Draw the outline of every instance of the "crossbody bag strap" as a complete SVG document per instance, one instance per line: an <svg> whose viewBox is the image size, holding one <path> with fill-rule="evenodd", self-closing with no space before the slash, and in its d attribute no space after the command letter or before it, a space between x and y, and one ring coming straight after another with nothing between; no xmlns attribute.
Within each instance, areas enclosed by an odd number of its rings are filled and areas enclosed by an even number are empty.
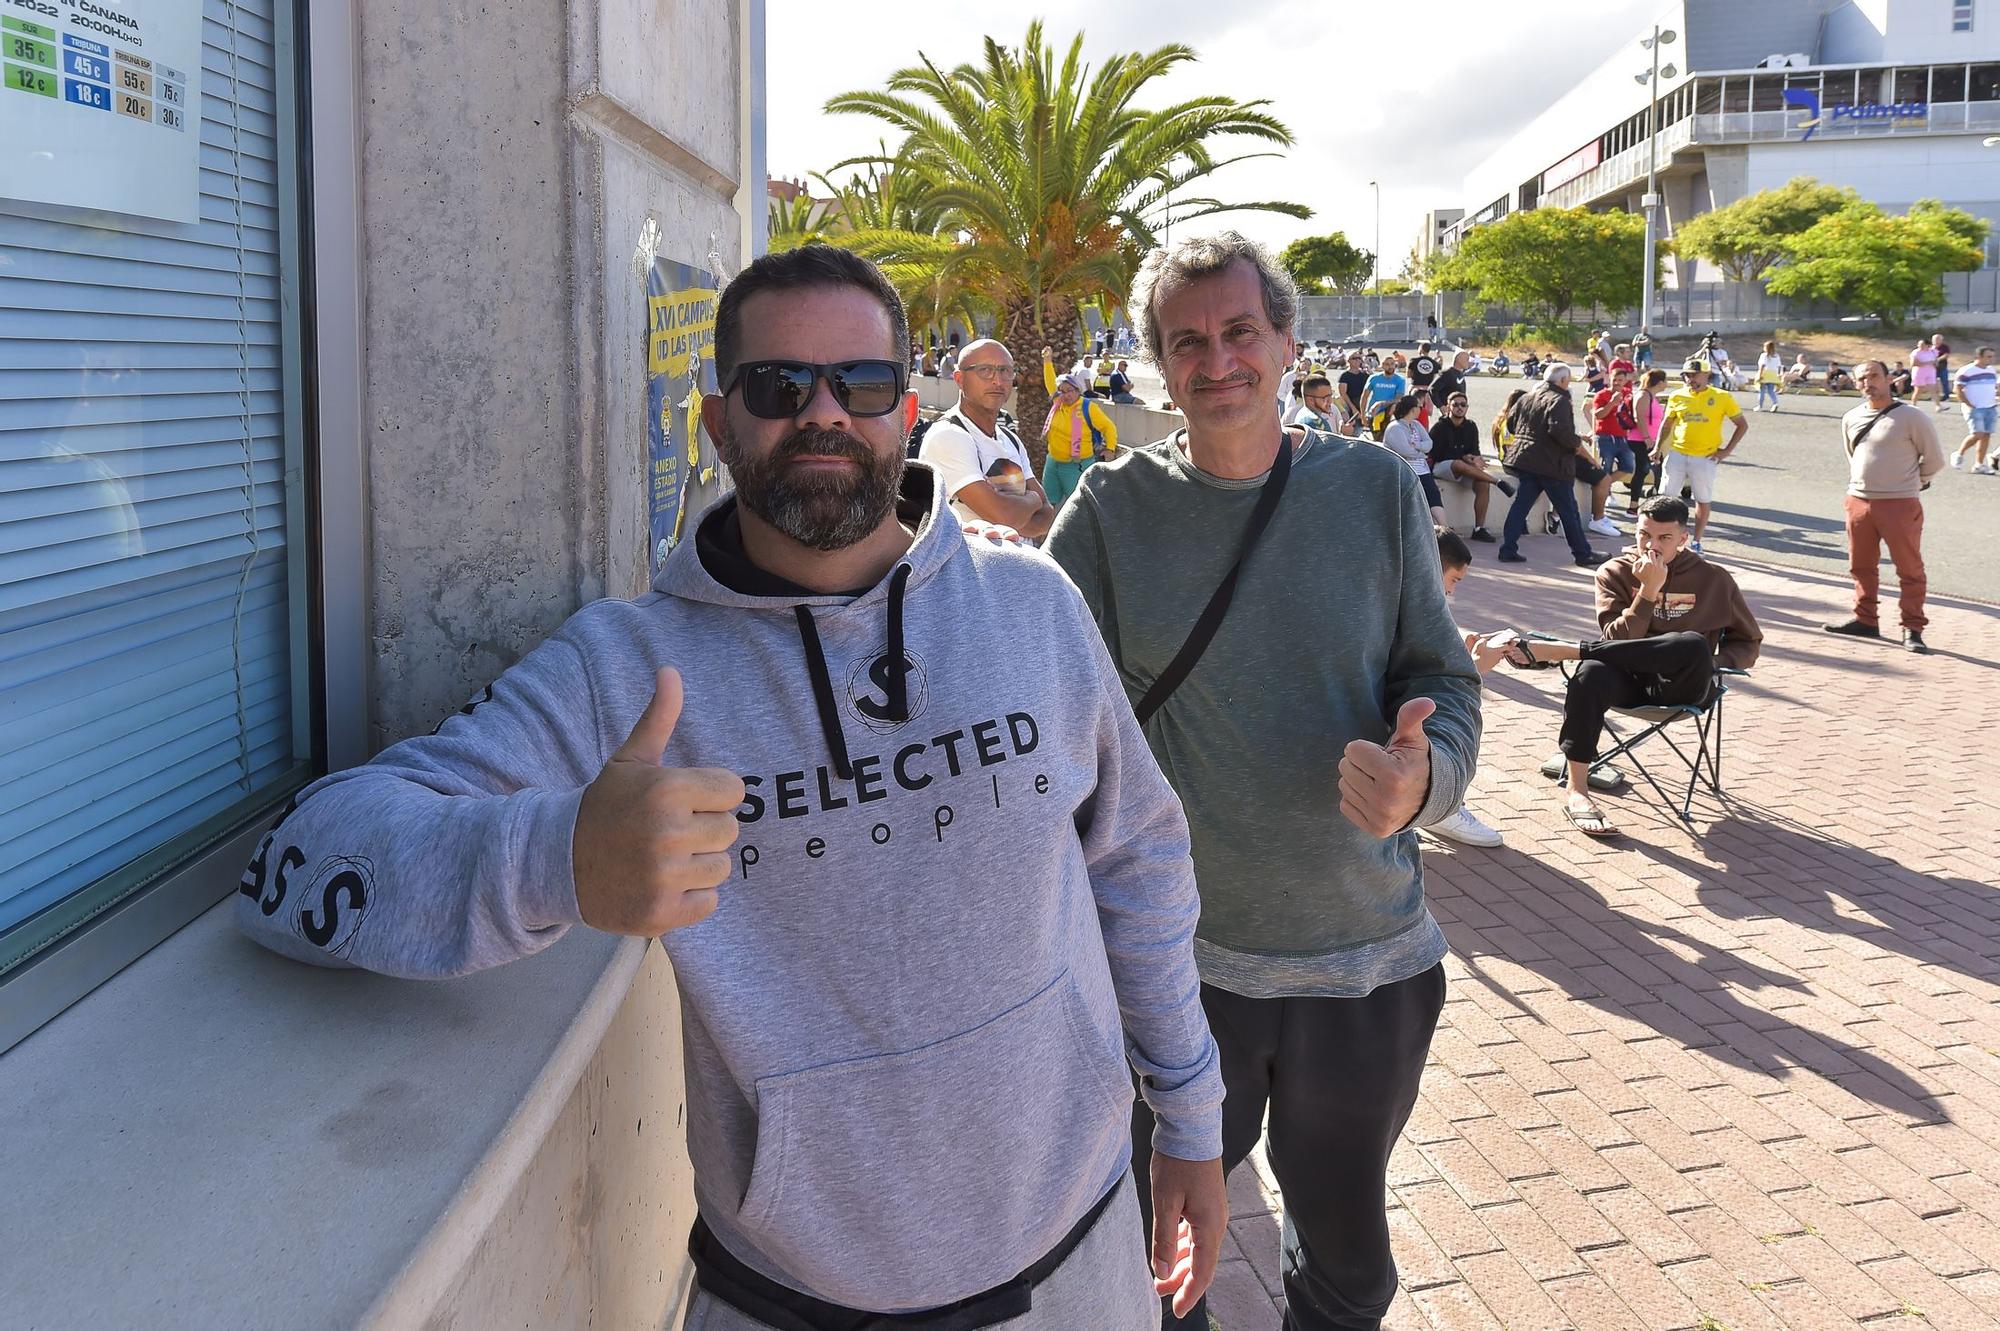
<svg viewBox="0 0 2000 1331"><path fill-rule="evenodd" d="M1892 402L1889 406L1879 412L1863 425L1847 443L1847 450L1850 455L1877 425L1904 403Z"/></svg>
<svg viewBox="0 0 2000 1331"><path fill-rule="evenodd" d="M1281 433L1280 447L1251 514L1237 558L1210 597L1176 655L1137 704L1134 715L1144 726L1184 681L1207 649L1229 608L1240 572L1269 522L1286 486L1292 462L1292 446L1289 436Z"/></svg>

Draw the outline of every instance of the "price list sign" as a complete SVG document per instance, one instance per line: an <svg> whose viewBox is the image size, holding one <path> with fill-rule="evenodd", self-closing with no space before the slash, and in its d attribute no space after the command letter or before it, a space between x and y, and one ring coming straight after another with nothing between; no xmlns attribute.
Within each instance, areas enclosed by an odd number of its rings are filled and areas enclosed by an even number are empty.
<svg viewBox="0 0 2000 1331"><path fill-rule="evenodd" d="M0 198L102 210L184 223L198 222L200 0L0 0Z"/></svg>

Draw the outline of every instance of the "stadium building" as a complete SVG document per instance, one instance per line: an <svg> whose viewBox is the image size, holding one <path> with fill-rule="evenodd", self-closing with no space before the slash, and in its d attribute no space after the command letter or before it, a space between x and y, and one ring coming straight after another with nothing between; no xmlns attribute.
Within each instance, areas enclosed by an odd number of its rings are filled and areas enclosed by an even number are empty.
<svg viewBox="0 0 2000 1331"><path fill-rule="evenodd" d="M1893 212L1928 196L1997 223L1987 247L1986 266L2000 265L2000 0L1676 0L1661 7L1658 22L1677 39L1662 46L1652 149L1656 157L1663 237L1693 216L1804 175L1848 187ZM1649 26L1488 158L1465 180L1465 216L1443 230L1440 244L1449 250L1471 229L1517 211L1543 206L1642 209L1648 169L1647 87L1653 56L1639 45ZM1668 285L1715 281L1723 276L1704 262L1663 260Z"/></svg>

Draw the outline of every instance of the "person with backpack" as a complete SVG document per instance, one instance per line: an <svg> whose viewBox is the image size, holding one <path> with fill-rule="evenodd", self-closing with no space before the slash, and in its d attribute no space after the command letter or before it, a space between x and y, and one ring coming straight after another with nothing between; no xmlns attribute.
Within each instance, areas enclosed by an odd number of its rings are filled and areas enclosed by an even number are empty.
<svg viewBox="0 0 2000 1331"><path fill-rule="evenodd" d="M960 387L959 402L928 426L916 456L932 467L955 514L963 521L982 521L1010 527L1030 541L1045 536L1056 512L1033 473L1031 460L1017 433L999 421L1000 410L1012 388L1013 361L1003 343L982 338L963 348L954 378Z"/></svg>
<svg viewBox="0 0 2000 1331"><path fill-rule="evenodd" d="M1636 474L1638 464L1629 438L1637 425L1633 404L1629 371L1617 370L1612 373L1610 385L1594 394L1592 404L1596 444L1602 468L1613 485ZM1587 529L1598 534L1615 537L1623 534L1607 515L1598 515L1587 524Z"/></svg>
<svg viewBox="0 0 2000 1331"><path fill-rule="evenodd" d="M1117 426L1101 402L1088 398L1093 382L1087 373L1074 371L1059 377L1054 368L1051 348L1042 348L1044 385L1052 400L1044 426L1047 454L1040 481L1049 503L1059 511L1075 489L1085 469L1115 454L1117 447Z"/></svg>
<svg viewBox="0 0 2000 1331"><path fill-rule="evenodd" d="M1045 545L1089 604L1147 737L1191 819L1201 914L1196 941L1203 1003L1223 1053L1225 1169L1243 1163L1268 1128L1268 1157L1285 1199L1283 1278L1288 1328L1317 1331L1378 1325L1399 1288L1384 1205L1388 1157L1411 1111L1444 996L1445 939L1425 903L1417 833L1458 811L1478 757L1480 681L1445 603L1432 521L1415 473L1383 446L1280 426L1275 385L1295 353L1296 287L1265 248L1233 232L1177 239L1145 260L1128 305L1187 427L1086 474ZM1136 1115L1134 1148L1142 1157L1157 1132L1149 1115ZM1207 1328L1205 1308L1182 1308L1166 1325Z"/></svg>

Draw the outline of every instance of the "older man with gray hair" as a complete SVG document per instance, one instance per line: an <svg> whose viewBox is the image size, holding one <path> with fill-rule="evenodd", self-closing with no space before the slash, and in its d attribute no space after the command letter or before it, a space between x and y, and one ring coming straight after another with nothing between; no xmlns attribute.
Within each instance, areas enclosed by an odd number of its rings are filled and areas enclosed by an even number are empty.
<svg viewBox="0 0 2000 1331"><path fill-rule="evenodd" d="M1516 442L1510 455L1502 460L1506 470L1518 478L1518 487L1504 524L1498 559L1502 562L1524 563L1517 546L1527 530L1529 514L1537 498L1545 495L1559 520L1577 566L1594 568L1608 557L1591 549L1573 490L1581 461L1591 462L1588 441L1577 431L1570 391L1573 374L1569 365L1555 361L1544 368L1542 384L1516 404L1508 418L1508 427Z"/></svg>
<svg viewBox="0 0 2000 1331"><path fill-rule="evenodd" d="M1269 1159L1284 1194L1286 1326L1308 1330L1378 1326L1398 1287L1383 1203L1388 1156L1411 1110L1444 995L1444 938L1425 903L1416 831L1456 811L1476 762L1481 723L1478 675L1447 610L1428 505L1409 466L1376 444L1281 427L1274 386L1295 355L1296 287L1260 245L1227 232L1183 241L1146 259L1129 306L1187 428L1085 473L1046 545L1084 594L1156 755L1190 819L1202 912L1196 942L1202 1000L1220 1047L1225 1081L1224 1167L1240 1164L1269 1125ZM1154 1134L1149 1114L1137 1115L1134 1144L1143 1162ZM1196 1309L1165 1325L1206 1327L1205 1310Z"/></svg>

